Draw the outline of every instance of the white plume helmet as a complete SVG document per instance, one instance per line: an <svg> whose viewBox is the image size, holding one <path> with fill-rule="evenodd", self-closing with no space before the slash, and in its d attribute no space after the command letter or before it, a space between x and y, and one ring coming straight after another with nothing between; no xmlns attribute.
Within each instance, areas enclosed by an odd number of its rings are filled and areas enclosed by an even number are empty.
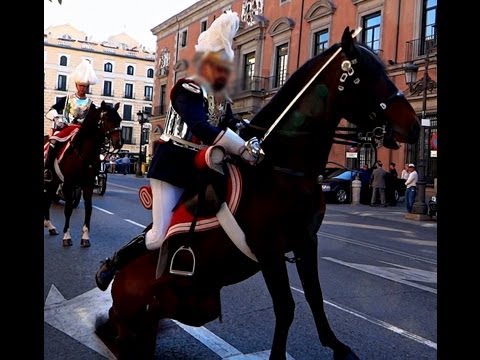
<svg viewBox="0 0 480 360"><path fill-rule="evenodd" d="M97 83L98 79L93 68L89 60L84 59L75 69L71 75L71 79L76 83L89 85L93 85Z"/></svg>
<svg viewBox="0 0 480 360"><path fill-rule="evenodd" d="M195 47L196 52L207 54L211 52L216 53L224 51L224 57L226 61L233 62L234 54L232 47L233 39L239 28L240 20L236 12L226 11L214 21L208 29L200 34L198 38L197 44Z"/></svg>

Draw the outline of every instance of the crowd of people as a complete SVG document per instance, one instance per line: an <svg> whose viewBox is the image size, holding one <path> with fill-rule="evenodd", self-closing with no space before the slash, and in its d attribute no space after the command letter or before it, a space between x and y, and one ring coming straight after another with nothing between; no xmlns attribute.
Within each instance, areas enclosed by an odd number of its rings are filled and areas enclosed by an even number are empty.
<svg viewBox="0 0 480 360"><path fill-rule="evenodd" d="M364 191L368 191L369 206L377 206L378 197L380 200L380 206L384 207L397 205L397 200L394 192L399 189L399 179L405 181L406 190L404 195L407 212L411 213L416 194L416 184L418 177L414 164L405 164L399 177L395 162L390 162L386 171L383 167L383 162L379 159L371 168L365 163L361 169L359 174L362 184L368 184L368 190L364 187Z"/></svg>

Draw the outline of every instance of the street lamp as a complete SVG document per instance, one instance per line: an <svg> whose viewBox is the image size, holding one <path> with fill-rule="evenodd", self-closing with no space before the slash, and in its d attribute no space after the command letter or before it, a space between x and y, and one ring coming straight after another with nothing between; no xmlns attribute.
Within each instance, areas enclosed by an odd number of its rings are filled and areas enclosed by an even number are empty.
<svg viewBox="0 0 480 360"><path fill-rule="evenodd" d="M427 40L425 43L425 49L424 72L423 78L417 81L418 65L411 63L407 63L404 67L406 84L409 86L410 95L422 95L421 125L419 151L417 162L418 176L417 186L418 190L412 209L412 214L426 215L428 208L425 202L426 179L425 170L425 132L423 126L429 126L428 121L426 118L427 104L427 91L428 89L431 93L437 86L436 82L431 79L428 74L430 52L431 50L432 40Z"/></svg>
<svg viewBox="0 0 480 360"><path fill-rule="evenodd" d="M139 177L143 177L142 168L141 170L142 161L142 157L143 135L143 126L144 124L149 122L149 113L147 112L139 111L137 114L138 121L140 125L140 130L139 151L139 155L137 163L136 176Z"/></svg>

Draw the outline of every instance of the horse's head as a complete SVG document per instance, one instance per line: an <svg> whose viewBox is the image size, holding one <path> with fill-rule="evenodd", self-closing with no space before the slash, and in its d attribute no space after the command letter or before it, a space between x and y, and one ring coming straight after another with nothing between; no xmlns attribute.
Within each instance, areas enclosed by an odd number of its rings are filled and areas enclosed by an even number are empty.
<svg viewBox="0 0 480 360"><path fill-rule="evenodd" d="M119 114L118 115L118 110L120 103L116 103L114 107L102 101L99 109L100 113L100 119L99 121L100 127L105 136L110 142L114 149L119 149L122 147L121 124L121 118Z"/></svg>
<svg viewBox="0 0 480 360"><path fill-rule="evenodd" d="M365 129L383 128L383 146L395 149L399 147L396 141L407 143L417 143L420 131L420 124L417 115L409 102L390 79L383 64L376 54L364 45L357 44L347 26L343 34L341 44L342 51L339 55L341 59L341 70L339 90L340 115L360 128Z"/></svg>

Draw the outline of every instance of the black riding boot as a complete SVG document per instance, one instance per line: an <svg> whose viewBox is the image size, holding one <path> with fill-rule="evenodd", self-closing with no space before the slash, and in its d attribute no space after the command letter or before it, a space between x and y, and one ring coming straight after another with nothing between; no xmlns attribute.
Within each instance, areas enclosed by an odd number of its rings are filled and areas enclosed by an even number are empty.
<svg viewBox="0 0 480 360"><path fill-rule="evenodd" d="M49 149L47 153L47 156L44 167L44 182L48 182L52 181L53 177L54 162L57 155L59 146L58 147L56 143L50 143L49 145Z"/></svg>
<svg viewBox="0 0 480 360"><path fill-rule="evenodd" d="M124 246L115 252L112 259L107 258L101 265L95 276L97 287L103 291L107 289L115 274L119 270L136 258L144 254L148 251L145 244L145 233L141 233Z"/></svg>

